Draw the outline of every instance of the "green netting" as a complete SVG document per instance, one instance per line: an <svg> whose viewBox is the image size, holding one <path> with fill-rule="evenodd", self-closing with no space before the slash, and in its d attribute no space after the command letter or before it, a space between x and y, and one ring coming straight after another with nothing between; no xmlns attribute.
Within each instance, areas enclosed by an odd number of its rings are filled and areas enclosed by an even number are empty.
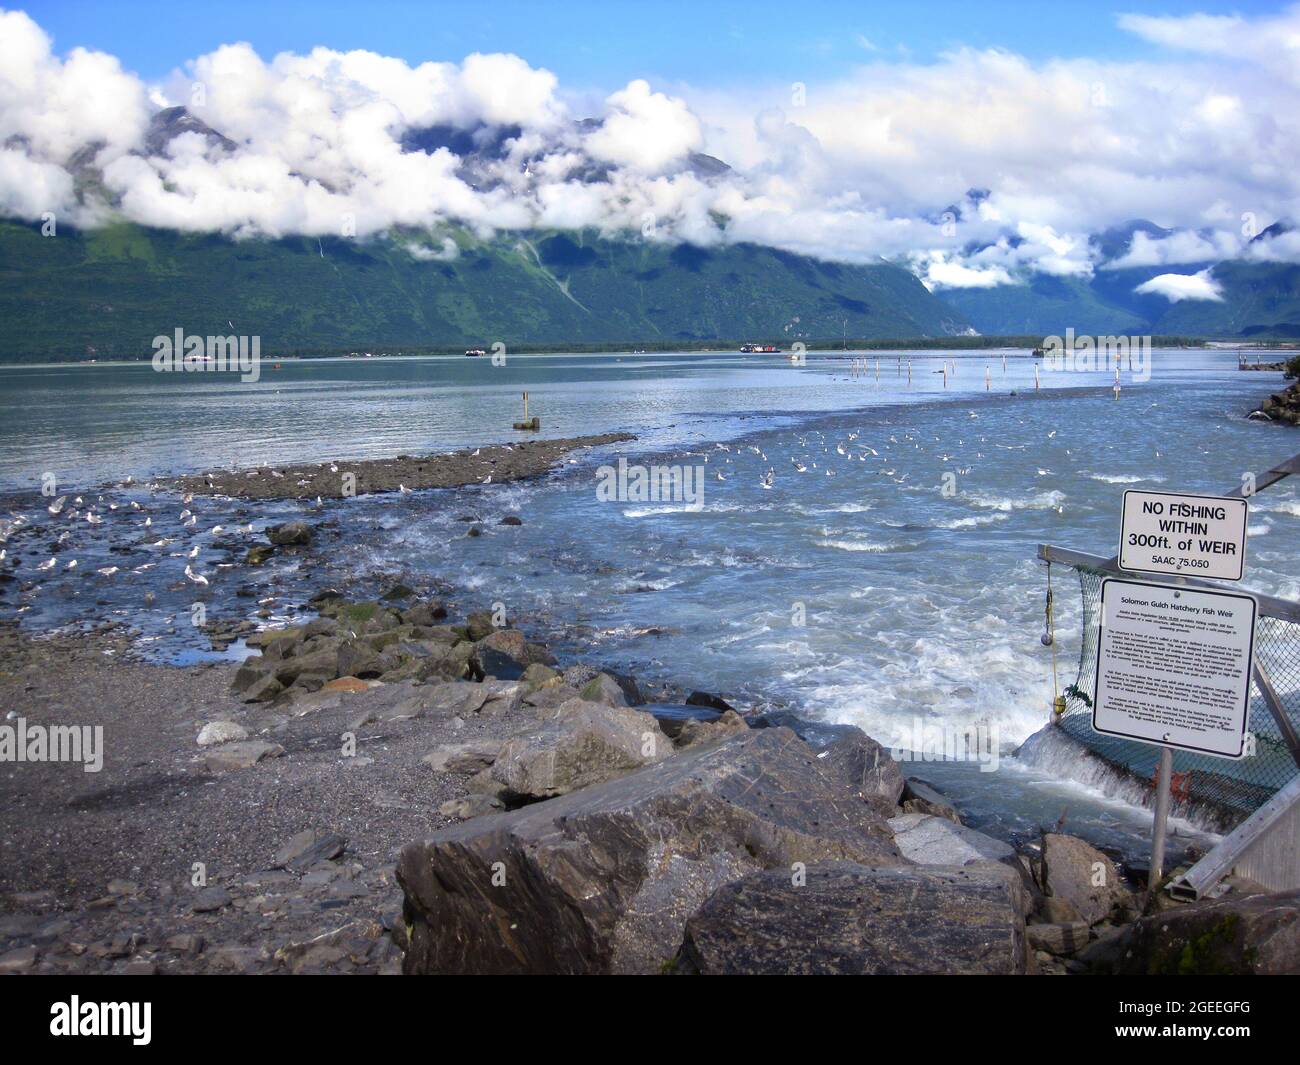
<svg viewBox="0 0 1300 1065"><path fill-rule="evenodd" d="M1252 681L1249 728L1255 739L1255 752L1237 761L1175 750L1173 754L1175 813L1197 816L1227 829L1240 822L1300 772L1273 715ZM1160 748L1099 733L1091 728L1092 702L1100 628L1101 571L1075 566L1081 586L1083 613L1078 677L1065 691L1067 708L1059 723L1065 732L1117 768L1153 789ZM1256 632L1256 661L1271 678L1291 723L1300 729L1300 625L1261 615Z"/></svg>

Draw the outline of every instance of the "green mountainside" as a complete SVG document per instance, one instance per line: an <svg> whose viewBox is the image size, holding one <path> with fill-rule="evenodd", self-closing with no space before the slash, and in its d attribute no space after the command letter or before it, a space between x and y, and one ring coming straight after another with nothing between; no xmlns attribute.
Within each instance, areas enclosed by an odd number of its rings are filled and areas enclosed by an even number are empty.
<svg viewBox="0 0 1300 1065"><path fill-rule="evenodd" d="M798 338L944 336L964 332L967 322L904 268L887 263L843 266L744 243L713 249L602 237L586 232L551 232L481 242L465 232L398 234L365 242L328 238L235 241L221 236L148 229L127 224L42 238L37 227L0 222L0 358L5 361L145 357L156 335L173 333L259 335L264 354L346 349L387 350L491 345L637 344L749 339L788 343Z"/></svg>

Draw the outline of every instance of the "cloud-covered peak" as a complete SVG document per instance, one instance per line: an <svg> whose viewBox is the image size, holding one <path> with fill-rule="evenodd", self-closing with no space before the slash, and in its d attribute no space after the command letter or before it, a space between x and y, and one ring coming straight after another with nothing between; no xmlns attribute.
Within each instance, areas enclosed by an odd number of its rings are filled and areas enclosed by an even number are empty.
<svg viewBox="0 0 1300 1065"><path fill-rule="evenodd" d="M319 48L265 58L246 42L223 43L157 83L145 83L108 55L76 49L60 54L39 26L22 12L0 12L0 214L30 220L52 211L74 224L94 225L115 216L150 225L244 236L294 234L357 236L457 223L480 233L589 226L651 240L746 241L842 261L907 260L932 289L1004 285L1035 272L1070 278L1121 267L1198 266L1229 257L1300 260L1300 235L1289 231L1256 240L1277 218L1300 217L1299 7L1266 19L1124 16L1120 25L1154 46L1141 63L1085 58L1035 62L1006 50L958 48L926 64L863 49L863 64L847 77L790 86L765 84L751 73L732 91L669 90L634 76L590 112L548 72L511 53L414 63L366 51Z"/></svg>

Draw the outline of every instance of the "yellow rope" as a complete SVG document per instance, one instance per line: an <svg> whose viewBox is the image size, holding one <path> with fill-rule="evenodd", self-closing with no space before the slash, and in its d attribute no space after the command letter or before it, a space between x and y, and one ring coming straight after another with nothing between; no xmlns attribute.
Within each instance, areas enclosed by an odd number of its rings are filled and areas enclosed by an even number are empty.
<svg viewBox="0 0 1300 1065"><path fill-rule="evenodd" d="M1054 698L1053 703L1053 721L1059 723L1059 719L1066 709L1066 700L1060 693L1057 663L1057 653L1054 626L1053 593L1051 583L1051 561L1047 562L1047 591L1045 609L1045 616L1047 632L1050 642Z"/></svg>

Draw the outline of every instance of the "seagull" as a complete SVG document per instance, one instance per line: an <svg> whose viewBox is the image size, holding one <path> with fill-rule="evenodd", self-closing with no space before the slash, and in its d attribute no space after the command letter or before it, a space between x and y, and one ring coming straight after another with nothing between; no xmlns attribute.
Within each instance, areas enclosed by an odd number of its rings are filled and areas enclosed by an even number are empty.
<svg viewBox="0 0 1300 1065"><path fill-rule="evenodd" d="M65 571L70 571L76 568L77 564L78 564L76 559L71 559L65 566Z"/></svg>
<svg viewBox="0 0 1300 1065"><path fill-rule="evenodd" d="M334 473L338 473L338 468L335 463L331 462L329 468L330 472Z"/></svg>
<svg viewBox="0 0 1300 1065"><path fill-rule="evenodd" d="M196 559L200 552L200 547L196 544L189 553L187 557L190 559Z"/></svg>
<svg viewBox="0 0 1300 1065"><path fill-rule="evenodd" d="M206 577L200 574L195 573L189 565L186 565L184 572L185 577L193 583L205 586L209 583Z"/></svg>
<svg viewBox="0 0 1300 1065"><path fill-rule="evenodd" d="M802 473L807 471L807 467L801 463L792 459L792 462L797 472Z"/></svg>
<svg viewBox="0 0 1300 1065"><path fill-rule="evenodd" d="M152 524L152 520L151 517L146 517L145 526L146 528L150 528Z"/></svg>
<svg viewBox="0 0 1300 1065"><path fill-rule="evenodd" d="M486 485L492 483L492 476L493 475L489 474L482 483Z"/></svg>
<svg viewBox="0 0 1300 1065"><path fill-rule="evenodd" d="M774 479L774 469L769 468L761 483L762 488L770 490L772 488Z"/></svg>
<svg viewBox="0 0 1300 1065"><path fill-rule="evenodd" d="M399 483L398 489L400 494L411 494L412 490L405 487L404 484Z"/></svg>
<svg viewBox="0 0 1300 1065"><path fill-rule="evenodd" d="M37 571L47 571L52 569L57 565L57 560L54 556L48 560L40 564L36 568Z"/></svg>
<svg viewBox="0 0 1300 1065"><path fill-rule="evenodd" d="M57 516L63 509L68 496L66 494L59 497L47 507L48 513Z"/></svg>
<svg viewBox="0 0 1300 1065"><path fill-rule="evenodd" d="M183 504L187 506L193 501L193 492L187 492L182 499Z"/></svg>
<svg viewBox="0 0 1300 1065"><path fill-rule="evenodd" d="M100 575L106 577L112 576L119 571L119 567L115 566L108 566L95 571Z"/></svg>

